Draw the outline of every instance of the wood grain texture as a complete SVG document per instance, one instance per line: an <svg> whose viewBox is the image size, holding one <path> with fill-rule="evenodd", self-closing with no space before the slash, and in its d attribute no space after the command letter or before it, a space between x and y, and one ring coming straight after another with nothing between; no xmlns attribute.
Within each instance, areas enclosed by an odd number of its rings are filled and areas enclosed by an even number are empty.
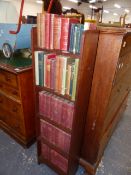
<svg viewBox="0 0 131 175"><path fill-rule="evenodd" d="M127 98L129 91L129 81L131 74L130 68L131 62L130 63L131 57L131 34L127 33L125 29L113 28L99 28L100 31L97 52L95 67L94 71L91 91L88 109L86 121L84 140L81 157L87 164L85 162L85 167L89 174L95 174L96 169L104 151L104 149L123 111L124 111ZM123 63L124 67L119 70L119 64ZM125 68L126 64L128 64L129 68ZM88 166L91 165L91 167Z"/></svg>

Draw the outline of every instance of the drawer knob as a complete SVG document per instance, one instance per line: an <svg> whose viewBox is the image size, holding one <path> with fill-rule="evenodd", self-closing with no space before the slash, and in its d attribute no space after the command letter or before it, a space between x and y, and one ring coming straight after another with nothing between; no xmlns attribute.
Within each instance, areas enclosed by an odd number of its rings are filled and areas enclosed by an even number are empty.
<svg viewBox="0 0 131 175"><path fill-rule="evenodd" d="M12 93L13 95L17 95L18 94L17 91L13 91Z"/></svg>
<svg viewBox="0 0 131 175"><path fill-rule="evenodd" d="M15 107L12 109L13 112L17 112L18 111L17 107Z"/></svg>

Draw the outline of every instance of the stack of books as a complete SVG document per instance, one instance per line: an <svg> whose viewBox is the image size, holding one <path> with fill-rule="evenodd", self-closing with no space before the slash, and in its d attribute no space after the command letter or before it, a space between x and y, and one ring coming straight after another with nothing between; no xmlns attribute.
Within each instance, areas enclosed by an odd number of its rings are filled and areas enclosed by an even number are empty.
<svg viewBox="0 0 131 175"><path fill-rule="evenodd" d="M74 112L74 103L59 97L50 93L46 91L42 91L40 92L39 93L39 112L41 116L43 116L47 117L51 120L57 123L66 128L71 129L72 127L73 118Z"/></svg>
<svg viewBox="0 0 131 175"><path fill-rule="evenodd" d="M39 48L50 49L56 49L65 51L69 51L75 53L80 53L80 44L82 33L84 29L84 25L80 24L79 23L79 19L75 18L69 18L62 16L57 15L48 13L39 13L37 16L37 32L38 46Z"/></svg>
<svg viewBox="0 0 131 175"><path fill-rule="evenodd" d="M72 101L74 101L75 100L76 90L77 79L78 73L79 59L77 58L73 58L60 55L57 55L53 53L47 53L43 51L35 51L35 75L36 85L43 86L53 90L58 93L63 95L67 95L70 96Z"/></svg>

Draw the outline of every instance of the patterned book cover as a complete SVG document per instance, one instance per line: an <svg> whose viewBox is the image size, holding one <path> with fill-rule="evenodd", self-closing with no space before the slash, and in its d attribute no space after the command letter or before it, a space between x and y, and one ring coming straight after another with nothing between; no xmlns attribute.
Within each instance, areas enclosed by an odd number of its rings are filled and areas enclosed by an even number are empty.
<svg viewBox="0 0 131 175"><path fill-rule="evenodd" d="M50 18L51 14L49 13L45 13L45 48L48 49L50 48Z"/></svg>
<svg viewBox="0 0 131 175"><path fill-rule="evenodd" d="M68 160L58 153L56 151L52 150L51 151L51 162L60 169L64 172L67 173L68 164Z"/></svg>
<svg viewBox="0 0 131 175"><path fill-rule="evenodd" d="M71 18L66 18L62 17L61 20L61 35L60 48L61 50L68 51L69 49L70 34L71 27L71 23L79 23L79 19L73 18L75 19Z"/></svg>
<svg viewBox="0 0 131 175"><path fill-rule="evenodd" d="M57 106L57 123L61 124L62 112L63 106L62 108L63 104L63 99L59 98L58 97Z"/></svg>
<svg viewBox="0 0 131 175"><path fill-rule="evenodd" d="M62 79L63 67L64 61L62 56L59 56L59 67L58 80L59 80L58 83L58 93L61 93L62 89Z"/></svg>
<svg viewBox="0 0 131 175"><path fill-rule="evenodd" d="M46 106L45 108L46 104L46 96L47 92L46 91L42 91L40 92L39 93L39 111L40 115L44 115L45 117L46 110Z"/></svg>
<svg viewBox="0 0 131 175"><path fill-rule="evenodd" d="M54 21L54 36L53 45L54 49L60 49L60 45L61 31L61 17L59 16L55 16Z"/></svg>
<svg viewBox="0 0 131 175"><path fill-rule="evenodd" d="M53 42L54 44L54 21L56 16L57 18L57 15L55 14L51 14L50 25L50 49L54 49Z"/></svg>
<svg viewBox="0 0 131 175"><path fill-rule="evenodd" d="M67 72L66 85L66 93L68 96L70 91L70 87L71 73L71 65L67 65Z"/></svg>
<svg viewBox="0 0 131 175"><path fill-rule="evenodd" d="M66 75L67 71L66 73L67 61L67 57L63 57L62 71L62 81L61 94L64 95L65 95L66 85L66 79L67 73Z"/></svg>

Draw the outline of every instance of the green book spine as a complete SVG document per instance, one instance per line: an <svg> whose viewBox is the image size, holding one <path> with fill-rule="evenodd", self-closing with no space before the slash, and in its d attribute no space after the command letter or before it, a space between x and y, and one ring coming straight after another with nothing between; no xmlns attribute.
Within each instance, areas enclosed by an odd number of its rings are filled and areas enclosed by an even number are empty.
<svg viewBox="0 0 131 175"><path fill-rule="evenodd" d="M72 94L71 100L72 99L74 101L75 101L76 91L77 82L78 70L79 63L79 59L75 59L75 68L73 81Z"/></svg>
<svg viewBox="0 0 131 175"><path fill-rule="evenodd" d="M73 83L75 71L75 64L72 64L71 67L71 73L70 86L70 95L72 98L73 87Z"/></svg>
<svg viewBox="0 0 131 175"><path fill-rule="evenodd" d="M44 54L45 53L41 52L39 53L38 54L38 58L39 72L39 85L42 86L44 85Z"/></svg>

